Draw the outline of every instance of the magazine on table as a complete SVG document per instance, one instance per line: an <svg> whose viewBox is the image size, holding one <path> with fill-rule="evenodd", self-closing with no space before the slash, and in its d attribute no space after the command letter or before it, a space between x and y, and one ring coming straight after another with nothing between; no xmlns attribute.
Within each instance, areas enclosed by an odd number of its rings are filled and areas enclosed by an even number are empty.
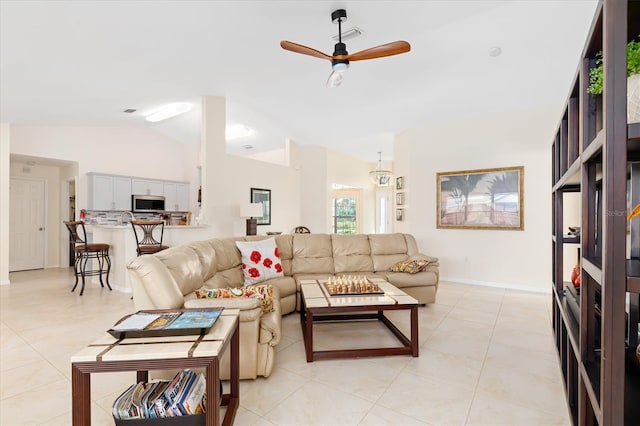
<svg viewBox="0 0 640 426"><path fill-rule="evenodd" d="M213 326L223 311L223 308L214 308L210 309L188 309L169 311L140 311L126 317L121 320L108 331L112 335L117 338L170 336L194 334L204 334L207 330Z"/></svg>

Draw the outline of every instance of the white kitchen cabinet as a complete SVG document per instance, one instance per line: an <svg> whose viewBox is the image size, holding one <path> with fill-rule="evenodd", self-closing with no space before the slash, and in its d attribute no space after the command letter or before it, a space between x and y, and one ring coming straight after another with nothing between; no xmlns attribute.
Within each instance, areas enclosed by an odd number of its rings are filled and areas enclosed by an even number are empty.
<svg viewBox="0 0 640 426"><path fill-rule="evenodd" d="M139 179L133 178L135 179L131 179L131 184L132 194L137 195L143 195L164 196L164 185L162 181L149 180Z"/></svg>
<svg viewBox="0 0 640 426"><path fill-rule="evenodd" d="M164 182L165 207L167 211L189 211L189 200L190 184L186 183L182 183Z"/></svg>
<svg viewBox="0 0 640 426"><path fill-rule="evenodd" d="M131 179L123 177L114 177L113 187L114 189L113 201L114 203L114 210L131 210Z"/></svg>
<svg viewBox="0 0 640 426"><path fill-rule="evenodd" d="M94 210L130 210L131 206L131 179L126 177L92 174L88 174L89 190L89 209Z"/></svg>

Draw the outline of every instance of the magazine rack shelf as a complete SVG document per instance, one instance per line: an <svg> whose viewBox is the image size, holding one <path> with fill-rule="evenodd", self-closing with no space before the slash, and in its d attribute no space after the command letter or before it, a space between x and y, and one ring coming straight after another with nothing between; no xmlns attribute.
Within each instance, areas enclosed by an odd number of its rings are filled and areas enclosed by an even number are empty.
<svg viewBox="0 0 640 426"><path fill-rule="evenodd" d="M136 371L136 382L148 382L148 371L156 370L204 368L206 384L206 411L204 416L184 416L182 420L154 419L155 424L197 424L203 421L208 426L233 424L239 403L239 310L225 309L212 328L203 336L179 336L118 339L106 334L71 357L72 373L72 421L74 426L89 426L91 422L91 374L128 371ZM230 393L221 395L219 385L220 359L228 349L230 353ZM222 420L218 409L220 405L226 405L227 409ZM145 424L136 420L126 420L126 424Z"/></svg>
<svg viewBox="0 0 640 426"><path fill-rule="evenodd" d="M626 45L640 35L640 1L600 0L552 145L552 218L553 329L566 387L567 400L574 425L640 425L640 366L635 355L638 339L640 276L640 217L627 222L628 207L640 204L640 123L627 123L626 108ZM577 297L566 289L574 284L566 281L565 258L577 243L580 248L580 289ZM603 93L597 96L588 92L590 70L595 67L599 52L602 52L603 74ZM580 208L573 223L563 223L570 209L566 201L567 193L580 193ZM566 238L567 225L581 224L580 240Z"/></svg>

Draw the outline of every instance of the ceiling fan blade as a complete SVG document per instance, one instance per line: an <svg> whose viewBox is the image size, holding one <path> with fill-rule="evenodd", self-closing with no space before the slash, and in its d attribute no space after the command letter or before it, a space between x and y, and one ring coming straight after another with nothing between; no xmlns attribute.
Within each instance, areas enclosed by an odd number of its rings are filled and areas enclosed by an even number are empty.
<svg viewBox="0 0 640 426"><path fill-rule="evenodd" d="M306 46L295 43L289 41L283 40L280 44L283 49L288 50L293 52L307 55L312 56L323 59L332 60L331 56L319 51Z"/></svg>
<svg viewBox="0 0 640 426"><path fill-rule="evenodd" d="M326 87L329 88L334 88L340 85L342 81L343 77L343 73L341 72L336 71L332 71L326 83Z"/></svg>
<svg viewBox="0 0 640 426"><path fill-rule="evenodd" d="M397 41L363 50L346 56L343 58L352 61L365 60L395 55L403 53L409 52L411 48L409 43L405 41Z"/></svg>

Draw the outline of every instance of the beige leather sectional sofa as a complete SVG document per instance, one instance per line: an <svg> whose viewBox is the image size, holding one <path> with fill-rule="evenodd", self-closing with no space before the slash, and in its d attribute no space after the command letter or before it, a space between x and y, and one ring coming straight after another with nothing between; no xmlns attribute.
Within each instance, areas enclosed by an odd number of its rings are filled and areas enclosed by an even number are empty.
<svg viewBox="0 0 640 426"><path fill-rule="evenodd" d="M280 255L284 276L263 282L274 286L274 312L263 313L259 300L242 297L226 299L197 299L194 290L205 288L241 287L244 281L241 254L234 242L258 240L271 237L261 236L210 239L173 247L155 254L138 257L127 266L131 279L135 309L169 309L201 307L240 308L240 375L242 379L269 376L274 364L274 348L281 338L281 316L295 311L299 306L300 279L319 278L334 275L361 275L382 277L418 300L420 304L434 303L439 279L438 259L419 253L415 238L408 234L393 234L349 235L309 234L276 235L275 240ZM413 274L389 271L391 265L409 259L425 259L431 261L424 271ZM222 371L227 373L228 359L223 358Z"/></svg>

